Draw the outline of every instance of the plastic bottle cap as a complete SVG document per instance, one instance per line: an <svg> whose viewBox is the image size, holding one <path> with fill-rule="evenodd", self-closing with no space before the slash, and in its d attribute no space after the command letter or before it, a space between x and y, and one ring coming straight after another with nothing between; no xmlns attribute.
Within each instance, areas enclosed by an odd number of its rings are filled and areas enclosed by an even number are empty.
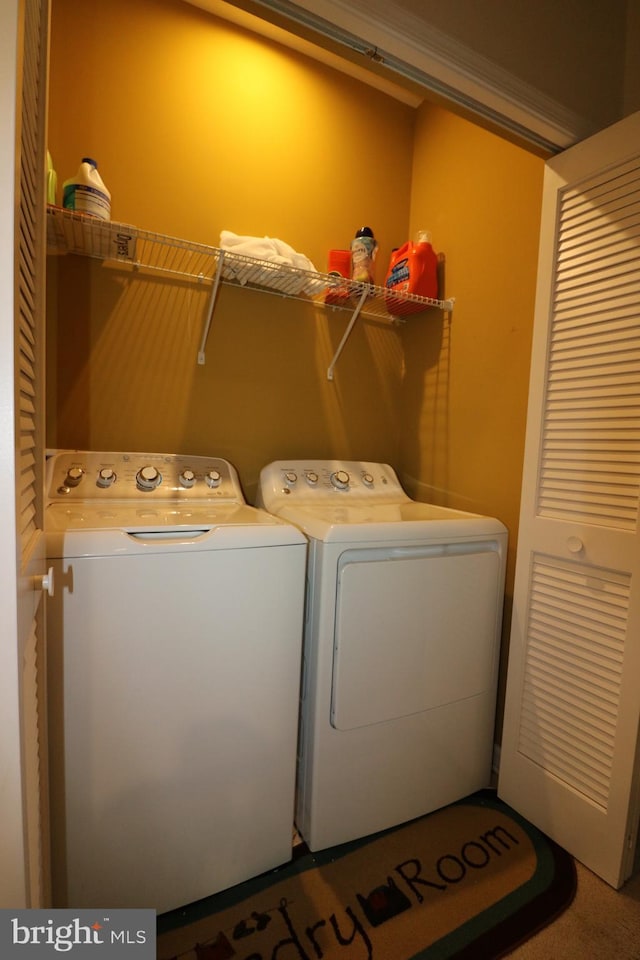
<svg viewBox="0 0 640 960"><path fill-rule="evenodd" d="M367 237L374 238L374 234L371 228L367 226L363 226L356 232L355 236L356 238L363 237Z"/></svg>
<svg viewBox="0 0 640 960"><path fill-rule="evenodd" d="M84 163L88 163L95 167L97 169L98 165L96 161L94 159L87 157L83 157L81 162Z"/></svg>

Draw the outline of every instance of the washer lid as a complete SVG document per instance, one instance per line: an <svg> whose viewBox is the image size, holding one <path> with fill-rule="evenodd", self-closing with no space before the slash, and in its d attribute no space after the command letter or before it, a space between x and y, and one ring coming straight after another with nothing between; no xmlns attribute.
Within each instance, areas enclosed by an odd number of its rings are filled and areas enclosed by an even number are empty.
<svg viewBox="0 0 640 960"><path fill-rule="evenodd" d="M164 500L151 503L112 502L105 504L83 501L50 504L45 511L45 527L48 557L80 557L224 549L300 544L305 545L306 541L300 530L283 520L246 504L221 503L215 504L187 504L177 501Z"/></svg>

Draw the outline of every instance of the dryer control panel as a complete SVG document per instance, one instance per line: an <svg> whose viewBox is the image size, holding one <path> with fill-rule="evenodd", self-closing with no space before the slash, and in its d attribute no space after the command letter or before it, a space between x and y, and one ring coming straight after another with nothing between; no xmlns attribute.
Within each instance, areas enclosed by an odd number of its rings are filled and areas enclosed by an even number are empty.
<svg viewBox="0 0 640 960"><path fill-rule="evenodd" d="M364 461L320 460L295 460L291 461L276 461L263 468L260 477L260 503L268 510L273 510L286 499L291 503L295 502L301 505L305 503L334 502L338 499L385 503L398 503L408 499L394 471L389 465Z"/></svg>
<svg viewBox="0 0 640 960"><path fill-rule="evenodd" d="M182 501L218 501L245 502L237 472L228 461L218 458L152 453L65 451L52 456L47 465L47 494L49 501L102 500L178 499Z"/></svg>

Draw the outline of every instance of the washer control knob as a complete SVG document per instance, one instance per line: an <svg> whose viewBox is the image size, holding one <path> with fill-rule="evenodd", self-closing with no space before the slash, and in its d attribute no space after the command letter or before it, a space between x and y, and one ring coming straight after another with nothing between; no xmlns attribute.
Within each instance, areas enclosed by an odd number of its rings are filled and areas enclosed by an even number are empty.
<svg viewBox="0 0 640 960"><path fill-rule="evenodd" d="M372 486L374 482L374 478L369 472L364 472L362 475L362 481L368 486Z"/></svg>
<svg viewBox="0 0 640 960"><path fill-rule="evenodd" d="M310 470L305 473L307 482L311 485L316 485L319 480L319 475L314 471Z"/></svg>
<svg viewBox="0 0 640 960"><path fill-rule="evenodd" d="M193 487L196 481L196 476L193 470L187 468L182 471L179 476L179 481L182 487L187 488Z"/></svg>
<svg viewBox="0 0 640 960"><path fill-rule="evenodd" d="M347 489L349 485L350 479L349 474L343 470L339 470L331 474L331 484L338 489Z"/></svg>
<svg viewBox="0 0 640 960"><path fill-rule="evenodd" d="M116 481L116 472L111 468L103 468L99 471L96 483L99 488L108 488Z"/></svg>
<svg viewBox="0 0 640 960"><path fill-rule="evenodd" d="M220 485L221 481L221 474L216 470L209 470L205 476L205 482L209 488L216 488Z"/></svg>
<svg viewBox="0 0 640 960"><path fill-rule="evenodd" d="M292 485L296 483L298 478L297 479L297 474L293 471L285 471L285 479L287 483Z"/></svg>
<svg viewBox="0 0 640 960"><path fill-rule="evenodd" d="M77 487L80 483L84 475L84 471L82 467L71 467L68 471L64 482L66 487Z"/></svg>
<svg viewBox="0 0 640 960"><path fill-rule="evenodd" d="M138 488L143 491L151 491L158 487L162 480L162 476L157 468L153 466L143 466L138 472L136 476L136 480Z"/></svg>

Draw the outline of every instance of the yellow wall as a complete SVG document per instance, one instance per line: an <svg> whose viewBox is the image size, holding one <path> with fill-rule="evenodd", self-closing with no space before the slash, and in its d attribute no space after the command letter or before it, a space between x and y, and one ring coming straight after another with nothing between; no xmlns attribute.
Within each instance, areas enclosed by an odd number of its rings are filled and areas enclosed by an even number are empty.
<svg viewBox="0 0 640 960"><path fill-rule="evenodd" d="M388 261L391 247L404 241L409 213L414 110L344 75L174 0L100 0L90 17L78 17L76 0L53 0L49 143L60 183L74 173L82 156L94 156L112 196L112 218L165 234L218 246L221 229L285 240L325 272L328 249L348 246L357 228L369 223L380 238L380 270ZM325 374L350 317L347 313L223 287L207 347L207 365L198 367L196 359L207 292L194 285L143 281L120 269L70 257L50 259L52 302L49 329L49 445L101 449L152 449L226 456L236 464L251 497L260 467L273 458L300 456L347 456L396 462L402 356L398 332L389 323L359 322L338 364L334 383Z"/></svg>
<svg viewBox="0 0 640 960"><path fill-rule="evenodd" d="M445 317L434 311L422 322L408 323L402 335L405 359L402 402L403 426L399 464L404 485L417 498L500 518L510 531L504 633L508 638L518 523L542 187L543 160L437 106L424 104L418 112L414 148L411 214L411 233L425 226L432 230L434 247L446 252L444 293L455 298L454 312ZM507 648L505 641L503 655L504 670Z"/></svg>
<svg viewBox="0 0 640 960"><path fill-rule="evenodd" d="M444 293L455 298L454 312L445 317L435 311L422 322L413 322L403 333L406 366L403 387L403 423L400 462L407 479L421 492L421 498L499 517L513 529L517 521L524 440L543 166L541 159L440 108L426 104L418 112L412 185L411 233L424 225L431 229L435 248L446 252Z"/></svg>
<svg viewBox="0 0 640 960"><path fill-rule="evenodd" d="M499 517L510 530L506 630L509 622L523 449L543 167L542 159L439 107L426 104L416 110L323 65L174 0L100 0L90 18L78 16L76 0L53 0L49 143L60 182L74 172L82 155L94 156L113 195L112 217L151 230L217 246L220 230L284 239L325 271L327 250L347 246L357 226L370 223L379 239L378 282L382 282L390 252L422 227L432 231L434 247L446 255L443 294L456 300L450 317L433 309L397 327L378 321L359 321L339 362L334 383L325 373L350 315L244 290L222 288L203 367L195 364L208 292L193 284L140 279L118 268L74 257L50 258L48 445L100 449L140 449L226 456L236 465L251 499L261 466L272 459L303 456L360 458L392 462L413 496Z"/></svg>

